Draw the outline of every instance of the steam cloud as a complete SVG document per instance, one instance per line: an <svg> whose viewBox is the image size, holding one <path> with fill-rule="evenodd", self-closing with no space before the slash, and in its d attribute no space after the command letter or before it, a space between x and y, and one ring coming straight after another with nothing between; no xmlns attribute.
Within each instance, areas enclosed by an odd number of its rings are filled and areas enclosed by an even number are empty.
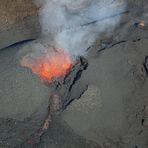
<svg viewBox="0 0 148 148"><path fill-rule="evenodd" d="M105 31L108 35L112 34L112 33L119 23L120 21L121 14L126 11L126 4L124 0L63 0L37 0L36 2L40 7L40 21L42 29L42 34L43 40L41 40L36 44L31 47L28 52L22 59L21 64L23 67L27 67L31 69L36 74L44 80L50 81L54 78L58 77L65 74L70 68L75 59L75 57L85 55L87 50L95 41L99 34ZM62 53L60 49L64 50Z"/></svg>
<svg viewBox="0 0 148 148"><path fill-rule="evenodd" d="M70 54L75 56L80 55L84 55L86 51L87 48L94 43L99 34L105 31L106 33L111 34L117 26L119 24L121 15L120 14L124 13L126 10L126 2L123 0L36 0L36 3L41 7L39 17L40 15L40 21L42 29L42 35L47 37L50 43L51 39L52 41L54 46L59 48L63 48L65 51L70 53Z"/></svg>

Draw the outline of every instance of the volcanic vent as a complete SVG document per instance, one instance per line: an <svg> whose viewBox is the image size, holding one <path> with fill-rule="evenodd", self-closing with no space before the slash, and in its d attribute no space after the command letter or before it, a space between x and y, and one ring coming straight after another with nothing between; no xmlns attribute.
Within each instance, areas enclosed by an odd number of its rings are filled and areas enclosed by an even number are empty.
<svg viewBox="0 0 148 148"><path fill-rule="evenodd" d="M57 49L53 47L49 46L50 47L45 47L40 44L39 45L36 45L36 46L34 50L32 50L32 52L22 58L21 62L21 66L26 67L31 69L33 73L39 76L41 80L42 80L46 81L50 83L52 81L57 78L63 77L64 76L70 72L73 65L72 57L70 57L70 55L63 50L61 49ZM39 46L37 49L36 48L37 46Z"/></svg>
<svg viewBox="0 0 148 148"><path fill-rule="evenodd" d="M1 37L0 44L0 49L15 44L0 52L0 117L0 147L5 148L46 148L50 147L57 148L143 148L147 148L148 104L148 95L147 91L148 87L148 41L148 5L147 0L85 0L17 0L3 2L1 1L0 12L2 12L1 19L0 33ZM36 39L29 42L25 40ZM21 45L19 41L24 41Z"/></svg>
<svg viewBox="0 0 148 148"><path fill-rule="evenodd" d="M73 86L75 86L83 71L87 68L88 64L86 59L82 57L79 57L75 58L71 56L63 50L54 47L49 45L45 47L44 45L38 43L34 45L32 50L27 54L23 56L22 57L20 63L22 67L31 69L31 70L34 74L38 76L41 81L52 89L52 93L49 97L49 108L48 113L40 129L35 132L28 140L28 144L34 145L40 142L36 139L40 139L40 138L49 127L51 123L52 119L52 116L55 112L63 110L75 99L79 98L84 91L86 90L87 86L79 91L79 93L75 94L73 94Z"/></svg>
<svg viewBox="0 0 148 148"><path fill-rule="evenodd" d="M63 91L62 93L64 94L60 94L60 98L62 98L63 105L66 106L66 104L68 104L69 97L66 97L65 94L67 94L71 91L73 86L76 82L81 76L82 71L86 69L87 67L87 60L81 56L76 58L72 56L68 53L61 49L59 49L49 45L47 46L42 45L44 44L39 43L35 44L29 52L22 56L20 63L22 67L31 69L33 73L39 77L41 81L50 87L54 86L55 90L56 90L60 91L57 93L61 93L60 92L61 87ZM66 102L64 101L66 98ZM66 87L65 88L65 89L62 88Z"/></svg>

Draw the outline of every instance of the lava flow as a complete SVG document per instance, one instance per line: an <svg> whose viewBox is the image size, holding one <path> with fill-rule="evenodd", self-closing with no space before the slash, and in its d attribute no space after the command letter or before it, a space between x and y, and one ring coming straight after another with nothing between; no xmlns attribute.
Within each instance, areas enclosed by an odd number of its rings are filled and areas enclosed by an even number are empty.
<svg viewBox="0 0 148 148"><path fill-rule="evenodd" d="M40 77L41 79L42 80L50 82L55 79L58 78L62 77L69 73L72 67L73 66L72 61L69 55L70 54L65 53L63 50L51 52L47 49L46 52L40 54L36 56L35 54L31 57L32 54L24 56L21 62L21 65L24 67L30 68L32 71L34 73Z"/></svg>

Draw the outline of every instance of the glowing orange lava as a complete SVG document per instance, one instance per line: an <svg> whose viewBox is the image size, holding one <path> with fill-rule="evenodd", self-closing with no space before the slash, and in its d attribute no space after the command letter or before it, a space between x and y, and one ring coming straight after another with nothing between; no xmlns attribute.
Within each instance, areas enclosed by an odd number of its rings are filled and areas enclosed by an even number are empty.
<svg viewBox="0 0 148 148"><path fill-rule="evenodd" d="M27 67L32 69L32 72L36 74L43 80L50 82L54 79L65 76L71 70L73 63L72 65L72 61L69 55L66 53L62 51L58 52L54 52L56 53L49 55L51 56L42 56L38 57L34 60L28 60L25 56L23 60L22 58L21 64L22 66Z"/></svg>
<svg viewBox="0 0 148 148"><path fill-rule="evenodd" d="M69 57L67 56L69 55L63 54L57 54L53 57L51 57L50 62L46 62L46 60L42 59L40 62L40 66L38 68L32 69L32 71L40 76L43 80L47 80L50 81L55 78L57 78L63 76L69 72L71 68L72 64Z"/></svg>

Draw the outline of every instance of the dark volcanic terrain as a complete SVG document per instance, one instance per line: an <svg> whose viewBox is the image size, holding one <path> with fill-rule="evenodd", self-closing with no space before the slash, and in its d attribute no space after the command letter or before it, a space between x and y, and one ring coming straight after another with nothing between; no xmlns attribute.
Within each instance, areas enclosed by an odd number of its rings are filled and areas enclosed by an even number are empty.
<svg viewBox="0 0 148 148"><path fill-rule="evenodd" d="M36 147L43 148L148 148L148 0L128 0L125 13L121 14L117 12L118 14L105 19L112 19L121 15L121 20L119 25L110 36L104 32L101 33L94 44L88 48L88 54L83 57L78 57L78 64L72 70L69 75L66 76L64 80L62 78L49 85L45 84L35 75L28 69L20 66L20 57L24 54L36 43L42 43L40 31L40 27L38 17L38 9L31 1L25 0L13 0L13 4L9 1L0 0L1 5L0 8L0 50L0 139L0 148L32 148ZM40 135L38 133L43 124L45 119L50 115L51 103L48 98L55 92L60 95L62 102L62 107L57 111L51 112L51 121L48 129ZM97 20L99 24L103 20ZM33 41L27 40L38 39Z"/></svg>

